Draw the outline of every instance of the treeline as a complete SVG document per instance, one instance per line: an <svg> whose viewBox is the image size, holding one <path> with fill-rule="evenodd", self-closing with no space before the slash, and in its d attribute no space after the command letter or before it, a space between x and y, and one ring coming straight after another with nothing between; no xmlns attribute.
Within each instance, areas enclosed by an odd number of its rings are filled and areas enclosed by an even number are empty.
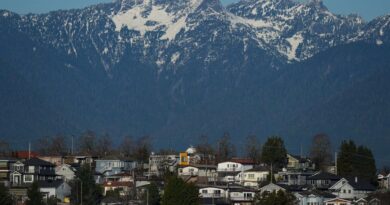
<svg viewBox="0 0 390 205"><path fill-rule="evenodd" d="M115 156L126 158L142 162L146 162L153 149L151 136L144 136L136 138L129 136L123 137L116 146L108 134L104 134L99 136L93 131L87 131L76 137L67 137L60 135L39 138L32 146L33 150L42 155L66 155L70 154L89 155L100 157ZM257 136L253 135L247 137L240 142L233 142L229 133L225 133L215 141L212 141L205 135L198 137L196 146L197 152L204 156L201 163L216 163L225 161L237 156L237 149L244 150L240 154L244 157L250 158L257 164L263 163L276 168L280 168L286 165L287 150L281 137L275 136L270 137L262 144ZM357 176L374 181L377 172L375 160L371 150L367 147L361 145L357 146L353 141L343 141L338 150L339 154L337 160L338 164L337 171L340 176ZM323 170L330 165L334 164L334 158L332 145L330 137L325 134L319 134L312 137L312 141L310 147L308 156L315 164L317 170ZM0 156L8 156L12 151L11 146L4 140L0 140ZM161 149L157 154L177 154L177 150L173 150Z"/></svg>

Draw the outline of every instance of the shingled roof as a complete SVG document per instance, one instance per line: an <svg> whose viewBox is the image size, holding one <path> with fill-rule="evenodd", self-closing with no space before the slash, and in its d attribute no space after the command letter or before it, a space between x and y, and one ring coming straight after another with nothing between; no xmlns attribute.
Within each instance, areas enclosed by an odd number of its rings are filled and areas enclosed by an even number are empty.
<svg viewBox="0 0 390 205"><path fill-rule="evenodd" d="M327 172L321 172L323 171L319 172L311 176L307 177L307 180L328 180L337 181L341 179L342 178L338 176Z"/></svg>
<svg viewBox="0 0 390 205"><path fill-rule="evenodd" d="M52 166L54 167L55 165L49 162L42 160L38 158L33 158L26 160L24 163L25 165L30 166Z"/></svg>
<svg viewBox="0 0 390 205"><path fill-rule="evenodd" d="M349 177L345 178L352 187L356 190L374 191L376 190L376 187L372 185L369 181L362 179L360 179L356 177Z"/></svg>
<svg viewBox="0 0 390 205"><path fill-rule="evenodd" d="M48 180L46 181L38 181L38 186L41 188L56 188L63 184L65 182L62 180L57 180L51 181L53 180Z"/></svg>

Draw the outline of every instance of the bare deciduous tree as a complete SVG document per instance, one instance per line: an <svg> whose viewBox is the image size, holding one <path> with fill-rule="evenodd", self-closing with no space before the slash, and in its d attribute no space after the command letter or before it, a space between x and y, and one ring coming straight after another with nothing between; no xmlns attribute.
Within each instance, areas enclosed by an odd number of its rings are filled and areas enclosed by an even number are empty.
<svg viewBox="0 0 390 205"><path fill-rule="evenodd" d="M261 161L261 144L258 140L256 136L252 135L251 135L246 138L245 152L246 150L246 156L253 160L256 164L259 164Z"/></svg>
<svg viewBox="0 0 390 205"><path fill-rule="evenodd" d="M199 137L199 143L196 147L197 152L201 154L202 156L202 163L212 163L214 160L214 156L215 152L213 146L209 143L209 139L207 136L203 135Z"/></svg>
<svg viewBox="0 0 390 205"><path fill-rule="evenodd" d="M148 136L144 136L142 137L137 139L134 149L134 153L133 155L135 159L139 162L147 162L152 149L151 140L152 139Z"/></svg>
<svg viewBox="0 0 390 205"><path fill-rule="evenodd" d="M312 159L315 164L317 169L321 169L322 170L324 169L326 165L329 165L332 159L332 147L331 142L329 138L326 134L318 134L313 137L312 142L310 154L311 159Z"/></svg>
<svg viewBox="0 0 390 205"><path fill-rule="evenodd" d="M232 158L235 154L235 146L231 143L230 139L230 135L227 133L226 133L219 139L217 147L217 156L218 162L225 161Z"/></svg>
<svg viewBox="0 0 390 205"><path fill-rule="evenodd" d="M79 142L79 151L81 154L88 155L94 155L96 152L96 134L92 131L87 131L80 137Z"/></svg>
<svg viewBox="0 0 390 205"><path fill-rule="evenodd" d="M122 141L119 147L120 152L122 157L128 158L132 158L133 157L134 149L134 142L133 137L129 136L125 136Z"/></svg>
<svg viewBox="0 0 390 205"><path fill-rule="evenodd" d="M104 135L98 138L98 141L96 146L97 154L100 157L104 157L112 154L113 148L112 140L108 134L104 134Z"/></svg>
<svg viewBox="0 0 390 205"><path fill-rule="evenodd" d="M5 157L9 156L11 152L11 148L9 143L7 141L0 139L0 156Z"/></svg>

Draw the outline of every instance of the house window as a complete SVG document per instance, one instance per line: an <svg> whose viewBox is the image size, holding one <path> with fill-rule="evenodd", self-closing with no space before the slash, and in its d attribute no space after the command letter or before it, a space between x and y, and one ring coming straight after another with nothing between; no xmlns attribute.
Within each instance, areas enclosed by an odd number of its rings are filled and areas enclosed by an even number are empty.
<svg viewBox="0 0 390 205"><path fill-rule="evenodd" d="M202 194L207 194L209 192L206 190L202 190Z"/></svg>
<svg viewBox="0 0 390 205"><path fill-rule="evenodd" d="M348 190L348 193L351 193L351 190Z"/></svg>
<svg viewBox="0 0 390 205"><path fill-rule="evenodd" d="M33 176L31 175L24 175L24 182L29 183L33 182Z"/></svg>
<svg viewBox="0 0 390 205"><path fill-rule="evenodd" d="M248 174L248 178L250 179L254 179L254 174Z"/></svg>
<svg viewBox="0 0 390 205"><path fill-rule="evenodd" d="M343 189L343 193L346 193L346 191L347 190Z"/></svg>

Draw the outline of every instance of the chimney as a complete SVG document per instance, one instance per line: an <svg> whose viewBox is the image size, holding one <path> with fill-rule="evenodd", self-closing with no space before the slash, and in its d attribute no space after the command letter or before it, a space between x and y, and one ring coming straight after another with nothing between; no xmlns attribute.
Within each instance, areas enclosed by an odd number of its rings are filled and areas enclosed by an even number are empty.
<svg viewBox="0 0 390 205"><path fill-rule="evenodd" d="M355 183L358 183L358 177L356 175L355 179Z"/></svg>

